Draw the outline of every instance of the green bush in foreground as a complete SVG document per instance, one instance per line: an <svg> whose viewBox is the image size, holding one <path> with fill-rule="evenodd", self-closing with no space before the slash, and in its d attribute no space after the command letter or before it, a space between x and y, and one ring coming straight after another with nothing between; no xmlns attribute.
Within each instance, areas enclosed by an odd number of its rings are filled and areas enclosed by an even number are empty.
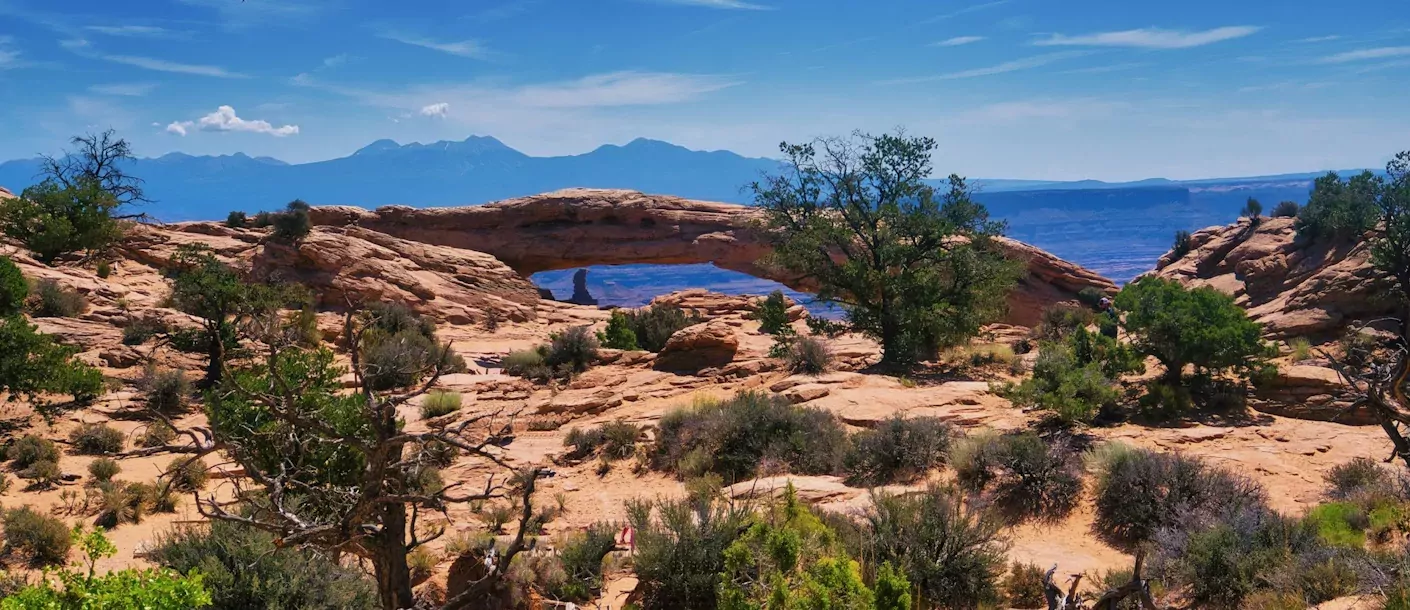
<svg viewBox="0 0 1410 610"><path fill-rule="evenodd" d="M84 533L76 527L71 536L85 552L87 570L60 569L52 576L57 583L48 578L0 601L0 610L34 610L43 609L66 610L125 610L130 609L153 610L187 610L211 607L211 597L203 582L203 575L193 570L186 576L166 570L122 570L96 576L92 567L98 560L115 555L116 549L100 532Z"/></svg>
<svg viewBox="0 0 1410 610"><path fill-rule="evenodd" d="M4 510L0 515L0 521L4 525L4 554L24 558L31 567L41 567L59 565L66 561L72 544L68 529L61 520L42 513L28 506Z"/></svg>
<svg viewBox="0 0 1410 610"><path fill-rule="evenodd" d="M725 401L707 401L690 408L672 411L663 416L658 426L658 434L651 458L657 468L675 471L687 477L713 472L730 482L751 479L765 462L786 466L790 472L801 474L829 474L838 471L847 446L847 435L840 422L830 412L791 404L786 398L760 392L744 391Z"/></svg>

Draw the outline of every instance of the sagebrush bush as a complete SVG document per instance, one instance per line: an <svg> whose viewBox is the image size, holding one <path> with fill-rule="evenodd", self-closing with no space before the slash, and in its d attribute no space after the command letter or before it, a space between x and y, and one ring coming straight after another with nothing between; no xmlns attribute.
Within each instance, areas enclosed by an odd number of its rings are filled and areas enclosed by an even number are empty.
<svg viewBox="0 0 1410 610"><path fill-rule="evenodd" d="M636 552L633 558L634 571L640 582L638 589L642 610L716 610L720 576L725 568L724 552L744 530L749 520L744 509L705 499L656 501L630 500L627 505L627 518L635 533Z"/></svg>
<svg viewBox="0 0 1410 610"><path fill-rule="evenodd" d="M4 553L23 558L28 565L35 568L65 564L71 545L71 539L68 527L61 520L42 513L29 506L4 510L2 515L4 538Z"/></svg>
<svg viewBox="0 0 1410 610"><path fill-rule="evenodd" d="M568 431L564 440L564 446L574 448L565 456L571 459L583 459L596 453L600 450L605 460L626 459L635 454L637 441L641 434L641 427L620 419L596 427L584 429L574 427Z"/></svg>
<svg viewBox="0 0 1410 610"><path fill-rule="evenodd" d="M768 334L777 334L783 331L784 327L789 326L787 297L781 291L775 290L766 297L755 302L754 318L759 322L761 332Z"/></svg>
<svg viewBox="0 0 1410 610"><path fill-rule="evenodd" d="M272 535L234 523L215 521L207 525L186 526L159 535L146 557L154 563L184 573L199 570L212 601L211 610L287 609L292 610L375 610L380 607L374 583L355 568L341 566L324 554L277 545Z"/></svg>
<svg viewBox="0 0 1410 610"><path fill-rule="evenodd" d="M16 441L8 449L6 453L14 469L18 470L26 468L36 462L41 461L46 461L56 462L59 458L59 451L54 442L33 434L29 434Z"/></svg>
<svg viewBox="0 0 1410 610"><path fill-rule="evenodd" d="M185 412L192 392L192 385L183 370L161 369L150 365L144 372L137 386L145 392L147 408L161 413L171 415Z"/></svg>
<svg viewBox="0 0 1410 610"><path fill-rule="evenodd" d="M30 299L30 311L36 317L75 317L85 312L88 307L85 297L74 289L65 286L51 279L44 279L36 283Z"/></svg>
<svg viewBox="0 0 1410 610"><path fill-rule="evenodd" d="M84 455L107 455L121 452L125 442L125 435L120 431L106 424L92 423L85 423L72 431L69 438L72 446L77 453Z"/></svg>
<svg viewBox="0 0 1410 610"><path fill-rule="evenodd" d="M1002 583L1003 597L1008 606L1014 608L1033 609L1046 607L1046 600L1044 594L1044 571L1035 564L1014 562Z"/></svg>
<svg viewBox="0 0 1410 610"><path fill-rule="evenodd" d="M1286 217L1288 218L1297 217L1300 209L1300 205L1293 201L1283 201L1276 205L1270 214L1270 216L1275 218Z"/></svg>
<svg viewBox="0 0 1410 610"><path fill-rule="evenodd" d="M88 470L93 483L104 482L108 482L121 471L120 465L114 460L107 458L99 458L89 463Z"/></svg>
<svg viewBox="0 0 1410 610"><path fill-rule="evenodd" d="M906 574L926 607L971 608L998 601L998 583L1006 568L1006 544L1001 534L1002 524L990 515L967 504L959 491L948 487L932 486L922 493L905 495L875 494L872 508L865 515L860 555L877 564L890 563Z"/></svg>
<svg viewBox="0 0 1410 610"><path fill-rule="evenodd" d="M462 393L451 391L435 391L427 394L420 405L420 412L422 419L429 419L443 416L460 410L462 406Z"/></svg>
<svg viewBox="0 0 1410 610"><path fill-rule="evenodd" d="M544 364L555 369L579 373L585 371L596 361L599 344L588 326L576 326L552 335L544 356Z"/></svg>
<svg viewBox="0 0 1410 610"><path fill-rule="evenodd" d="M139 438L139 443L143 448L159 447L170 443L176 438L177 434L176 430L169 425L162 421L156 421L150 423L145 430L144 434Z"/></svg>
<svg viewBox="0 0 1410 610"><path fill-rule="evenodd" d="M796 406L783 397L754 391L742 391L726 401L705 401L692 407L668 412L659 422L656 442L651 457L656 468L674 471L686 477L712 472L731 482L753 478L762 463L769 462L786 466L790 472L801 474L829 474L838 470L847 446L846 432L836 417L829 412L813 408Z"/></svg>
<svg viewBox="0 0 1410 610"><path fill-rule="evenodd" d="M1307 602L1320 603L1311 599L1342 587L1346 577L1345 571L1328 572L1317 567L1329 560L1337 561L1335 553L1320 543L1314 531L1298 521L1284 517L1264 508L1239 511L1180 530L1164 530L1156 547L1155 569L1165 574L1170 584L1184 587L1194 607L1245 608L1250 597L1261 592L1280 592L1295 593ZM1331 577L1331 581L1323 583L1308 583L1308 574L1316 574L1316 578Z"/></svg>
<svg viewBox="0 0 1410 610"><path fill-rule="evenodd" d="M1094 491L1097 515L1096 523L1099 530L1116 542L1127 545L1150 541L1159 529L1176 527L1185 519L1220 519L1240 512L1266 507L1266 499L1261 487L1249 479L1209 465L1199 459L1178 454L1157 453L1146 450L1110 451L1105 461L1094 465L1096 472Z"/></svg>
<svg viewBox="0 0 1410 610"><path fill-rule="evenodd" d="M1100 305L1100 301L1106 296L1104 292L1094 287L1088 286L1080 290L1077 295L1078 302L1090 308L1095 309Z"/></svg>
<svg viewBox="0 0 1410 610"><path fill-rule="evenodd" d="M702 321L699 317L689 313L674 304L653 304L641 309L624 312L640 348L652 352L661 352L671 335L682 329Z"/></svg>
<svg viewBox="0 0 1410 610"><path fill-rule="evenodd" d="M441 349L433 339L413 330L407 330L384 336L375 336L365 341L362 351L362 374L369 387L375 390L387 390L410 387L420 381L429 371Z"/></svg>
<svg viewBox="0 0 1410 610"><path fill-rule="evenodd" d="M800 336L792 339L788 344L785 353L785 360L789 370L795 373L811 375L819 375L825 372L830 368L832 359L832 352L825 340L811 336Z"/></svg>
<svg viewBox="0 0 1410 610"><path fill-rule="evenodd" d="M1374 460L1363 457L1357 457L1348 462L1335 466L1324 476L1327 486L1326 494L1330 499L1345 500L1370 491L1377 491L1388 486L1390 482L1390 474Z"/></svg>
<svg viewBox="0 0 1410 610"><path fill-rule="evenodd" d="M844 459L844 470L849 485L870 487L895 483L910 483L922 477L932 469L945 463L953 435L952 427L935 417L904 418L898 415L882 422L874 429L862 431L852 436L851 446Z"/></svg>
<svg viewBox="0 0 1410 610"><path fill-rule="evenodd" d="M208 477L208 472L205 464L201 459L188 456L179 456L170 461L162 476L164 482L177 491L188 492L198 491L204 487Z"/></svg>
<svg viewBox="0 0 1410 610"><path fill-rule="evenodd" d="M603 560L615 547L618 527L613 523L596 522L583 531L570 534L556 547L558 551L556 559L564 577L556 582L545 583L551 597L556 600L580 603L586 602L596 597L603 584L602 571Z"/></svg>
<svg viewBox="0 0 1410 610"><path fill-rule="evenodd" d="M1049 442L1031 432L1000 436L1001 441L992 453L993 462L989 476L996 504L1012 516L1019 519L1033 517L1052 519L1064 517L1075 507L1081 493L1082 485L1074 455L1065 441Z"/></svg>
<svg viewBox="0 0 1410 610"><path fill-rule="evenodd" d="M543 355L537 350L517 350L509 352L501 361L502 368L506 374L537 380L541 377L546 378L552 375L545 363Z"/></svg>
<svg viewBox="0 0 1410 610"><path fill-rule="evenodd" d="M1064 304L1056 304L1043 311L1039 325L1033 331L1034 338L1047 341L1062 341L1078 328L1085 328L1095 322L1095 315L1091 308Z"/></svg>
<svg viewBox="0 0 1410 610"><path fill-rule="evenodd" d="M29 480L31 489L40 490L51 489L61 482L63 474L57 462L45 459L33 462L18 473L20 477Z"/></svg>
<svg viewBox="0 0 1410 610"><path fill-rule="evenodd" d="M125 345L141 345L156 335L169 331L165 324L157 320L143 318L132 321L129 325L123 328L121 342Z"/></svg>

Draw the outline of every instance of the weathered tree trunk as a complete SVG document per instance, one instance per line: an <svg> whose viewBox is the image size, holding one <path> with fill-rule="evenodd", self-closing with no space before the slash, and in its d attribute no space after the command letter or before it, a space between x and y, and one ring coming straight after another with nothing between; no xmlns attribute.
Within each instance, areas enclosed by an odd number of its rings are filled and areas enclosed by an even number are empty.
<svg viewBox="0 0 1410 610"><path fill-rule="evenodd" d="M410 608L414 605L410 572L406 558L406 534L407 518L405 505L400 503L388 503L382 510L382 532L378 535L373 560L378 592L383 610L402 610Z"/></svg>
<svg viewBox="0 0 1410 610"><path fill-rule="evenodd" d="M210 387L218 386L222 378L225 352L224 333L218 330L207 333L208 347L208 363L206 373L206 384Z"/></svg>

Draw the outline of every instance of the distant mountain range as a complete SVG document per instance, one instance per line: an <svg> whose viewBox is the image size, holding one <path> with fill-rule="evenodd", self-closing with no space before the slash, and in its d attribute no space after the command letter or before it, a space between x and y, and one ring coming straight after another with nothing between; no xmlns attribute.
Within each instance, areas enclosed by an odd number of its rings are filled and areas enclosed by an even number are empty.
<svg viewBox="0 0 1410 610"><path fill-rule="evenodd" d="M607 145L581 155L550 157L527 156L492 137L473 137L466 140L404 145L381 139L346 157L305 164L289 164L273 158L243 155L197 156L175 153L135 161L129 172L144 179L147 194L155 201L142 210L164 221L223 219L230 210L273 210L298 197L314 205L347 204L370 208L393 204L423 207L470 205L572 187L625 188L706 200L749 203L746 185L779 168L778 160L745 157L728 151L696 151L661 141L638 139L623 146ZM1319 173L1179 181L1156 179L1128 182L974 179L979 198L995 216L1009 220L1009 234L1123 282L1149 268L1169 246L1174 232L1230 222L1248 197L1259 198L1268 209L1281 200L1305 201L1310 184ZM615 295L606 302L628 303L648 292L659 294L665 287L626 278L614 282L611 271L599 270L589 283ZM0 184L17 193L36 181L38 158L0 162ZM667 276L681 282L738 284L738 277L701 278L701 270L684 270Z"/></svg>

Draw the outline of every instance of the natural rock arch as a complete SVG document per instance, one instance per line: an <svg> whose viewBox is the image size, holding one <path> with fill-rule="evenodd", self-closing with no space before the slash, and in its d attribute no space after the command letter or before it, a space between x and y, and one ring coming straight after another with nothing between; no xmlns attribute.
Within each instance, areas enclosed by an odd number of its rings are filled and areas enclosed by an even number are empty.
<svg viewBox="0 0 1410 610"><path fill-rule="evenodd" d="M595 265L712 263L718 267L776 281L806 292L808 284L757 264L771 249L752 224L759 218L758 211L747 206L694 200L625 190L570 189L476 206L441 208L383 207L373 211L348 206L316 207L311 215L315 224L339 226L354 225L405 239L489 253L525 277L537 272ZM1074 299L1081 289L1089 287L1112 293L1117 287L1108 279L1021 242L1002 239L1010 254L1028 261L1028 272L1010 298L1009 323L1035 325L1043 309L1052 303Z"/></svg>

